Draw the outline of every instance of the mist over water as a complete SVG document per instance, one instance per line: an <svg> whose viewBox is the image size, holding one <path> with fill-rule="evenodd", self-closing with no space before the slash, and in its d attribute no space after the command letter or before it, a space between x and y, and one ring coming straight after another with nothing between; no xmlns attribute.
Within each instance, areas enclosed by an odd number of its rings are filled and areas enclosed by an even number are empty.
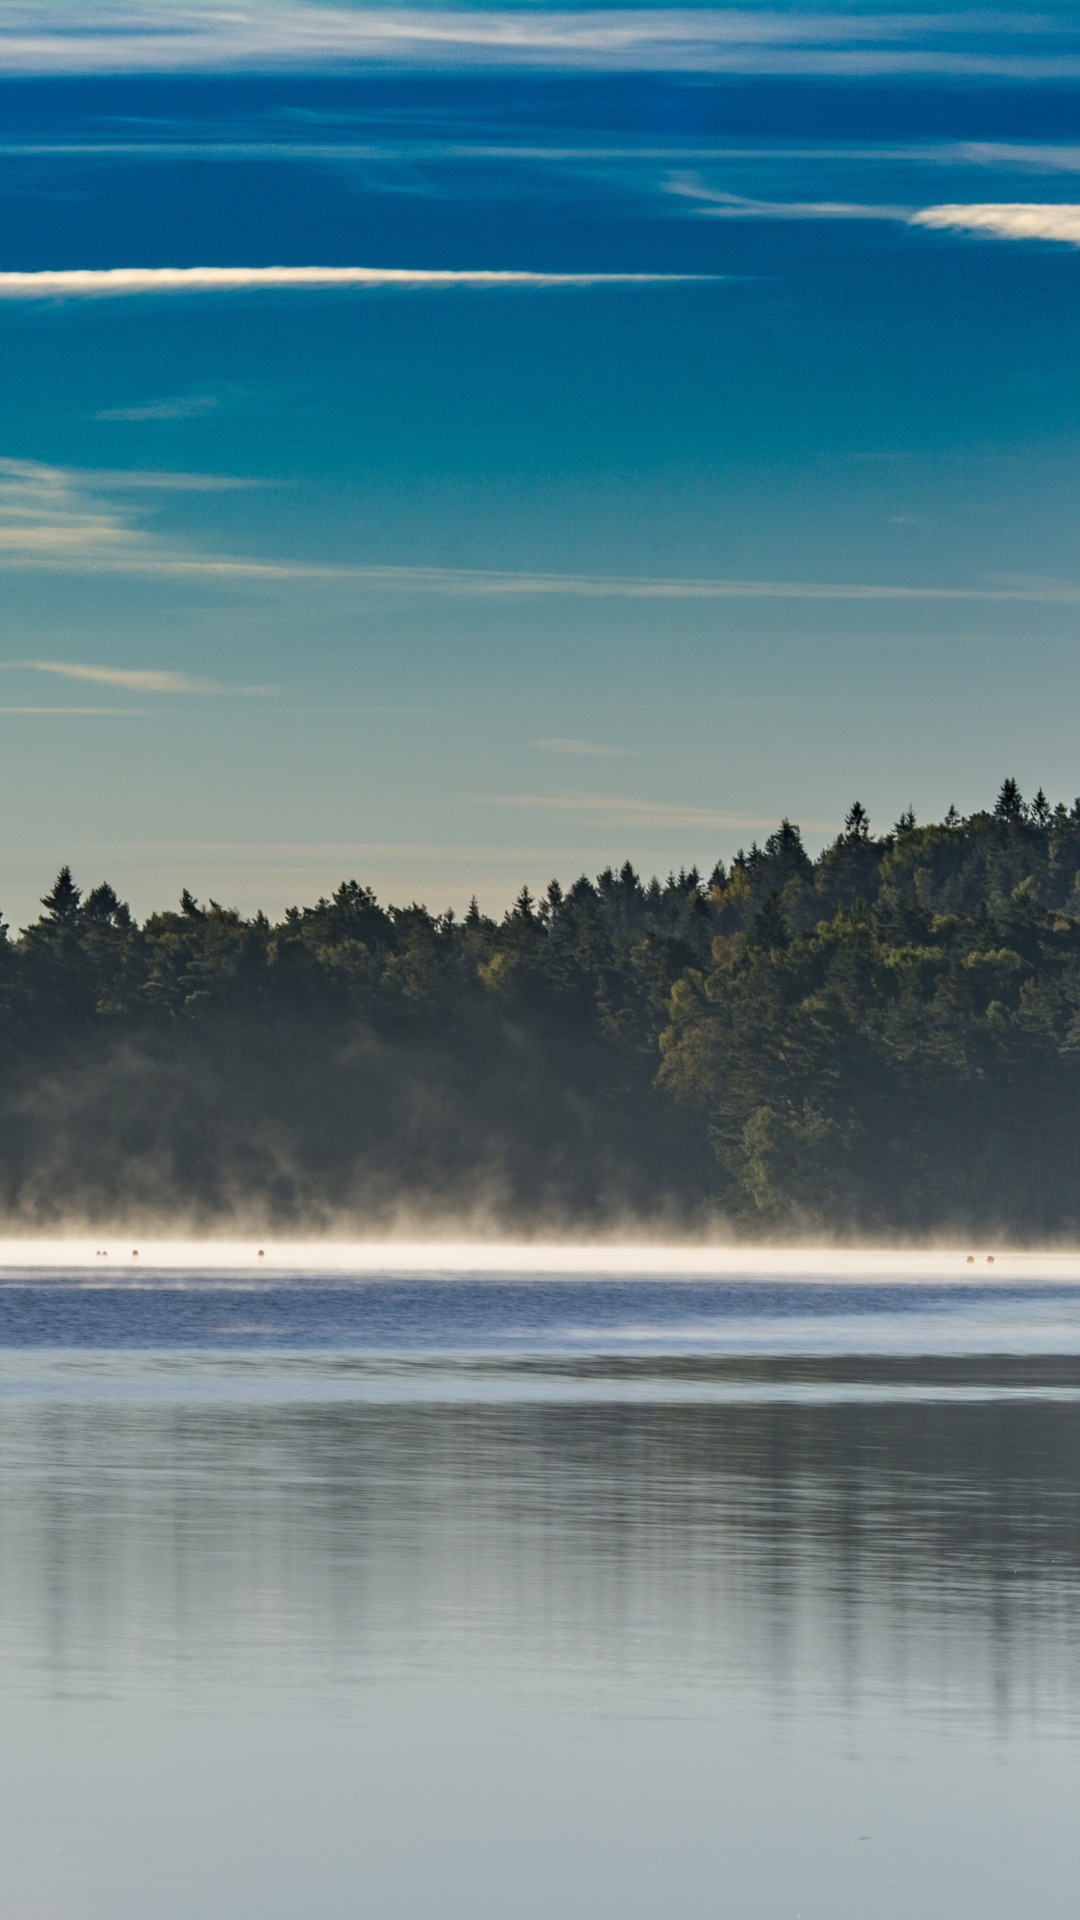
<svg viewBox="0 0 1080 1920"><path fill-rule="evenodd" d="M1080 1778L1080 1291L1068 1276L943 1278L961 1255L880 1256L816 1253L705 1254L727 1271L678 1276L687 1254L596 1252L508 1251L397 1249L397 1265L338 1248L336 1270L204 1260L103 1275L86 1261L4 1267L0 1290L0 1834L10 1912L20 1916L254 1916L589 1914L938 1915L1072 1912L1072 1811Z"/></svg>

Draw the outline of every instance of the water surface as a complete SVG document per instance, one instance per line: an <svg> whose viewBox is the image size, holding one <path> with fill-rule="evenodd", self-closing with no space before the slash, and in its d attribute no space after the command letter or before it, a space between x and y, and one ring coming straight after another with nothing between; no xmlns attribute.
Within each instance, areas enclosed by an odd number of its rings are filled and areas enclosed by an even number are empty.
<svg viewBox="0 0 1080 1920"><path fill-rule="evenodd" d="M822 1916L1072 1913L1080 1749L1080 1290L1065 1282L621 1277L173 1271L129 1275L11 1272L0 1286L0 1828L7 1914L81 1920L326 1916L683 1915Z"/></svg>

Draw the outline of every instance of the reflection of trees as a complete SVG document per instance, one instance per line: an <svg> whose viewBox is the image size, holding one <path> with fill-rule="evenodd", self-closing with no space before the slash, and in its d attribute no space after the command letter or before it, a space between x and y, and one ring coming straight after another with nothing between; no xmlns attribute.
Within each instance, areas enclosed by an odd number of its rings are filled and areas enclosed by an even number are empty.
<svg viewBox="0 0 1080 1920"><path fill-rule="evenodd" d="M127 1671L289 1675L346 1685L397 1673L532 1670L621 1684L735 1688L782 1705L810 1697L830 1708L864 1709L884 1688L928 1709L1073 1712L1078 1706L1075 1603L1080 1577L1079 1405L1063 1400L892 1400L856 1403L308 1405L24 1408L17 1458L0 1485L0 1597L10 1653L70 1677L87 1665L115 1677ZM987 1379L982 1364L951 1366L952 1387ZM1025 1362L1027 1384L1052 1385L1053 1363ZM763 1369L726 1368L744 1386Z"/></svg>

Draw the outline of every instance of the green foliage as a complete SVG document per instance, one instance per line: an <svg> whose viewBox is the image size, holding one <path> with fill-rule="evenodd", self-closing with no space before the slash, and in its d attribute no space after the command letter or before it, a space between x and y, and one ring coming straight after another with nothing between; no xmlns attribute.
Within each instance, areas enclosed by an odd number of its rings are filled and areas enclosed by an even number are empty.
<svg viewBox="0 0 1080 1920"><path fill-rule="evenodd" d="M983 1229L1029 1236L1076 1231L1080 1215L1080 804L1051 806L1041 790L1029 804L1007 779L992 810L920 827L910 809L881 837L857 802L835 840L812 860L791 821L705 879L696 869L645 882L629 863L535 897L524 887L503 919L383 905L356 880L273 924L191 896L139 924L105 881L84 895L64 867L34 923L13 940L0 928L0 1202L25 1213L97 1211L145 1202L207 1218L245 1203L267 1218L481 1206L514 1222L662 1213L683 1226L717 1205L747 1231Z"/></svg>
<svg viewBox="0 0 1080 1920"><path fill-rule="evenodd" d="M1005 783L993 813L921 828L907 815L891 836L873 841L862 820L849 816L844 834L816 861L810 894L773 893L735 939L716 943L711 968L680 983L672 997L672 1020L661 1038L661 1082L704 1115L717 1155L731 1178L728 1207L747 1223L923 1230L964 1225L1028 1234L1073 1230L1080 1219L1080 888L1080 808L1052 810L1042 795L1028 808L1013 781ZM819 900L826 909L810 924L811 905Z"/></svg>

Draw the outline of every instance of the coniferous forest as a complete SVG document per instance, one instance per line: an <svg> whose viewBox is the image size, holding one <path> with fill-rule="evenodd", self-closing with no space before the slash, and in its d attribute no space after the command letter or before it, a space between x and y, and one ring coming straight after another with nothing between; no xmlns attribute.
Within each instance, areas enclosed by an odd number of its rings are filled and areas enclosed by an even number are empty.
<svg viewBox="0 0 1080 1920"><path fill-rule="evenodd" d="M1080 807L1025 799L1007 779L992 810L920 826L910 812L880 836L856 803L840 836L814 860L789 821L730 865L643 881L629 864L535 898L525 889L503 919L385 906L355 880L275 924L183 895L179 907L137 922L107 883L82 893L64 868L31 927L0 939L0 1202L11 1224L55 1225L136 1217L192 1227L379 1230L398 1225L562 1231L655 1225L672 1234L729 1229L748 1235L977 1232L1022 1240L1072 1234L1080 1228Z"/></svg>

